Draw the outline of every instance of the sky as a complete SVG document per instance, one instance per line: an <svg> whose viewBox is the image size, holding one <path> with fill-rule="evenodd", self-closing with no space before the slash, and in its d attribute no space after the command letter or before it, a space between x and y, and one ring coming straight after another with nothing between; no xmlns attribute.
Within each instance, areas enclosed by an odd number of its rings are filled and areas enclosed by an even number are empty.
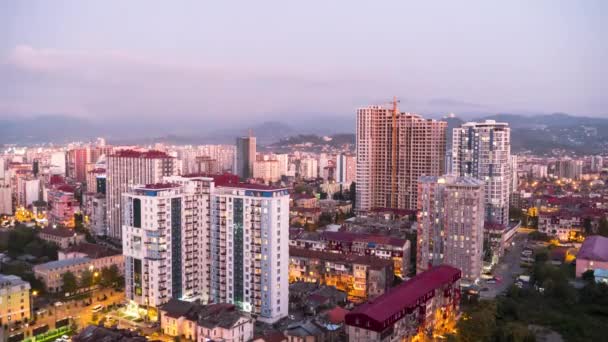
<svg viewBox="0 0 608 342"><path fill-rule="evenodd" d="M401 98L400 110L425 114L450 113L543 113L564 112L576 115L608 116L608 1L517 0L505 1L264 1L122 1L118 0L64 1L9 0L0 2L0 119L55 114L102 120L122 119L224 125L269 120L297 121L303 117L318 118L333 116L353 119L357 107L388 102L394 96Z"/></svg>

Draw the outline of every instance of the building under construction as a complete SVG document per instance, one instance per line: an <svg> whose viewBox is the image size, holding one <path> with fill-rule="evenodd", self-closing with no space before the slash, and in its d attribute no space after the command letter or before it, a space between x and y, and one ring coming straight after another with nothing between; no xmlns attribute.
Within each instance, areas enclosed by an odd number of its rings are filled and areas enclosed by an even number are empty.
<svg viewBox="0 0 608 342"><path fill-rule="evenodd" d="M416 114L400 112L397 106L396 98L388 107L377 105L357 109L357 176L356 209L360 215L376 208L416 209L417 201L417 182L420 176L438 176L443 174L445 170L444 160L446 147L446 136L447 122L426 119Z"/></svg>

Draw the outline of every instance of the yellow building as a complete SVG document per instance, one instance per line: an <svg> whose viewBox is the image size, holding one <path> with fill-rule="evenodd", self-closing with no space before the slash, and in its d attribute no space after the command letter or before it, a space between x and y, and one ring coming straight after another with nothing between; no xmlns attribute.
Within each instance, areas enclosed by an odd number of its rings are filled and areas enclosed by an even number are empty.
<svg viewBox="0 0 608 342"><path fill-rule="evenodd" d="M30 319L31 310L30 309L30 284L18 277L13 275L4 275L0 274L0 325L9 325L18 322L23 322Z"/></svg>

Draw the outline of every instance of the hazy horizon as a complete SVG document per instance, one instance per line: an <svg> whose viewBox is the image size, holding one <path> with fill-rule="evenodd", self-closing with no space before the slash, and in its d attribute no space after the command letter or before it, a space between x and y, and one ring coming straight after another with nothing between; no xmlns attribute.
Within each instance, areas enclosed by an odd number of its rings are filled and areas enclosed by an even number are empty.
<svg viewBox="0 0 608 342"><path fill-rule="evenodd" d="M276 1L234 4L187 1L176 3L148 1L92 1L84 3L61 1L16 1L0 3L0 120L55 114L94 120L125 121L196 122L219 128L265 121L299 122L302 116L352 118L356 107L387 102L395 95L401 99L400 110L437 115L453 112L464 117L469 113L505 113L528 114L561 112L581 116L608 117L607 96L608 24L603 20L608 4L602 1L513 1L502 4L474 1L436 4L389 1L380 4L354 1L291 3Z"/></svg>

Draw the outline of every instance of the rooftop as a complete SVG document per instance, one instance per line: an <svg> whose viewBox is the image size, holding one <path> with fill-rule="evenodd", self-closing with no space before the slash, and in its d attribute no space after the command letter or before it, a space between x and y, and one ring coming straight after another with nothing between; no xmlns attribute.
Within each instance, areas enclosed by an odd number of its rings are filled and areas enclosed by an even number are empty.
<svg viewBox="0 0 608 342"><path fill-rule="evenodd" d="M67 184L63 184L56 187L56 190L69 193L74 193L75 189L74 187Z"/></svg>
<svg viewBox="0 0 608 342"><path fill-rule="evenodd" d="M156 190L167 189L176 188L180 186L179 184L171 183L155 183L153 184L147 184L140 187L138 188L141 189Z"/></svg>
<svg viewBox="0 0 608 342"><path fill-rule="evenodd" d="M40 231L40 234L45 234L53 236L66 238L71 237L78 235L82 235L71 229L66 228L61 226L58 226L55 228L52 227L54 226L48 225Z"/></svg>
<svg viewBox="0 0 608 342"><path fill-rule="evenodd" d="M130 158L141 158L156 159L173 158L164 152L155 150L143 151L138 151L130 149L120 150L111 155L111 157Z"/></svg>
<svg viewBox="0 0 608 342"><path fill-rule="evenodd" d="M239 319L248 316L238 310L235 305L231 304L223 303L204 305L193 302L182 301L176 299L172 299L161 307L166 316L174 318L185 317L189 320L198 321L198 324L206 328L212 329L219 326L228 329L233 327Z"/></svg>
<svg viewBox="0 0 608 342"><path fill-rule="evenodd" d="M334 240L352 242L363 242L372 243L395 246L396 247L402 247L406 244L407 240L399 238L381 235L361 233L341 232L334 232L326 231L321 233L322 239L327 240Z"/></svg>
<svg viewBox="0 0 608 342"><path fill-rule="evenodd" d="M10 275L0 274L0 287L2 287L8 285L12 286L19 285L23 285L27 284L29 285L30 284L19 277L15 275Z"/></svg>
<svg viewBox="0 0 608 342"><path fill-rule="evenodd" d="M326 312L327 320L334 324L339 324L344 323L345 317L349 312L349 310L347 310L338 306L337 306L332 309Z"/></svg>
<svg viewBox="0 0 608 342"><path fill-rule="evenodd" d="M577 256L578 259L583 259L597 261L603 261L608 262L608 238L598 235L594 235L586 238Z"/></svg>
<svg viewBox="0 0 608 342"><path fill-rule="evenodd" d="M91 259L87 257L82 257L80 258L72 258L61 260L53 261L41 264L34 266L34 270L45 271L50 270L82 264L91 262Z"/></svg>
<svg viewBox="0 0 608 342"><path fill-rule="evenodd" d="M442 286L453 282L461 278L461 271L449 265L440 265L417 275L411 279L392 289L379 297L364 304L354 309L350 314L362 314L378 322L383 322L399 312L405 308L415 306L418 300L430 292Z"/></svg>
<svg viewBox="0 0 608 342"><path fill-rule="evenodd" d="M78 334L72 337L73 342L145 342L149 341L147 338L136 333L125 329L115 329L102 327L93 325L89 325Z"/></svg>
<svg viewBox="0 0 608 342"><path fill-rule="evenodd" d="M88 258L95 259L100 258L117 255L121 255L123 253L119 251L108 247L106 247L101 245L84 242L77 245L68 248L64 252L71 253L81 253L86 254Z"/></svg>
<svg viewBox="0 0 608 342"><path fill-rule="evenodd" d="M350 264L355 264L366 265L375 268L389 267L393 265L393 261L388 259L383 259L373 256L350 255L337 253L317 251L290 246L289 251L289 257L298 257L312 259L316 259L334 262L338 262Z"/></svg>

